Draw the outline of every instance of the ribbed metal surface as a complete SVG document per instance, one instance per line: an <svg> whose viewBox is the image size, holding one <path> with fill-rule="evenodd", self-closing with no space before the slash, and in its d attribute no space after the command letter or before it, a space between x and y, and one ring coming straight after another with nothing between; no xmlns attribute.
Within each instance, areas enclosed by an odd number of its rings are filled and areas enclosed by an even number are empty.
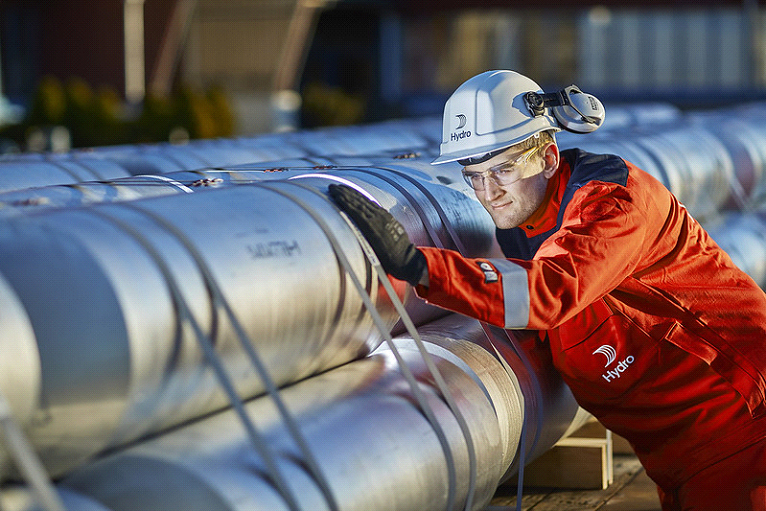
<svg viewBox="0 0 766 511"><path fill-rule="evenodd" d="M384 509L421 511L445 509L448 479L445 456L432 427L418 409L387 347L382 346L373 355L284 389L282 395L297 418L332 487L340 510ZM141 509L229 511L287 509L264 476L263 462L253 456L234 414L226 412L107 458L73 473L63 483L100 500L116 511ZM427 349L445 379L469 425L479 464L473 509L482 509L490 500L496 487L516 455L520 439L525 397L517 376L534 379L538 376L517 367L518 373L509 372L492 353L474 342L485 336L479 324L463 317L434 322L424 333ZM266 396L248 404L249 411L280 456L279 461L299 499L301 509L321 510L328 508L313 483L290 457L301 457L290 444ZM413 370L448 439L456 461L458 486L455 509L463 509L469 477L465 441L451 413L435 392L420 355L406 337L395 340L408 366ZM570 394L560 385L566 404L560 415L547 414L541 425L554 428L569 425L576 409ZM528 425L532 437L538 424L535 420ZM550 366L541 371L552 377Z"/></svg>
<svg viewBox="0 0 766 511"><path fill-rule="evenodd" d="M210 298L209 283L186 243L194 248L222 290L278 383L283 385L367 354L381 339L342 270L327 237L336 237L392 329L398 317L383 297L351 230L322 192L331 180L320 176L294 181L275 181L267 186L241 186L89 208L49 210L45 214L17 216L0 223L0 273L8 278L7 301L19 304L9 320L18 324L26 336L0 340L28 353L23 371L27 385L5 381L2 390L13 403L26 403L16 416L30 418L29 396L41 389L26 430L52 473L59 474L102 449L123 443L227 405L211 374L202 367L202 357L189 328L179 324L178 307L169 291L167 279L174 279L192 311L237 379L240 395L253 396L264 390L245 360L230 326ZM439 225L439 218L421 190L404 181L396 187L374 175L348 171L348 182L364 187L397 216L420 244L431 243L422 222ZM475 202L451 188L431 186L430 192L475 253L489 253L493 249L492 226ZM411 307L411 314L421 323L444 313L414 298L401 282L397 289ZM39 362L31 355L39 351Z"/></svg>
<svg viewBox="0 0 766 511"><path fill-rule="evenodd" d="M501 479L506 479L518 471L522 456L527 463L545 452L572 427L577 428L589 415L577 415L578 407L570 391L554 368L548 348L536 341L534 333L505 331L497 327L481 326L480 322L456 315L451 315L422 326L417 330L422 339L432 344L431 353L440 354L436 346L443 348L453 354L447 358L457 365L468 364L479 374L486 392L491 396L500 395L492 398L492 402L510 402L514 404L496 410L502 435L511 441L503 443L511 450L502 453L503 464L508 468ZM483 376L485 369L474 359L484 357L487 353L494 356L512 378L514 385L497 384L497 377L486 368L489 378ZM399 343L411 350L415 350L412 338L404 334L397 339ZM522 428L526 428L524 450L520 448Z"/></svg>

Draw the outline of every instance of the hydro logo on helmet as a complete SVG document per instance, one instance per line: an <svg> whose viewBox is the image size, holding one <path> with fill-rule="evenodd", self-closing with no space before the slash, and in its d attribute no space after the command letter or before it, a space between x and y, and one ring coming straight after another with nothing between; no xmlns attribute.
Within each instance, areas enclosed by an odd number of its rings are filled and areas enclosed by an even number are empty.
<svg viewBox="0 0 766 511"><path fill-rule="evenodd" d="M437 164L483 156L519 143L543 131L559 131L563 128L581 132L594 131L604 119L604 108L598 100L573 86L553 94L545 94L539 85L532 80L516 72L504 70L481 73L462 84L447 101L444 109L442 142L440 146L440 156L431 163Z"/></svg>

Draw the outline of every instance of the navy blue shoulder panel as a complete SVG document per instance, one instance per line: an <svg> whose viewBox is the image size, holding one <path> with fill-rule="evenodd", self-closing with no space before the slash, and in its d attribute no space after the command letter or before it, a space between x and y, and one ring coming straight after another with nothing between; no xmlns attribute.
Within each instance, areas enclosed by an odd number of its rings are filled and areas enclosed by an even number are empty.
<svg viewBox="0 0 766 511"><path fill-rule="evenodd" d="M544 241L560 228L564 212L574 193L585 184L592 181L608 182L626 186L629 172L626 163L619 156L608 154L595 154L586 152L579 149L568 149L561 152L561 157L568 162L572 171L563 196L556 227L546 232L530 238L525 235L522 228L502 229L496 229L496 237L501 248L506 257L528 260L532 259L537 251Z"/></svg>
<svg viewBox="0 0 766 511"><path fill-rule="evenodd" d="M569 163L572 173L566 188L574 187L579 188L591 181L599 181L613 183L626 186L629 172L625 161L618 156L611 154L595 154L586 152L579 149L569 149L561 151L561 156Z"/></svg>

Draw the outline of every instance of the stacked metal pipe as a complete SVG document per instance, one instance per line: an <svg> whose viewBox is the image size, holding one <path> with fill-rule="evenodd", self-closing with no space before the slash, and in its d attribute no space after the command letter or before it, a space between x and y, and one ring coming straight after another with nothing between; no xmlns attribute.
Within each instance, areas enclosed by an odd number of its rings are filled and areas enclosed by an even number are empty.
<svg viewBox="0 0 766 511"><path fill-rule="evenodd" d="M440 120L428 119L193 144L104 148L84 153L19 158L0 163L0 173L27 165L34 176L34 161L100 161L117 174L74 183L41 173L35 189L21 182L0 195L0 298L5 328L0 338L0 384L14 416L70 509L98 510L413 509L482 509L497 486L579 424L584 416L550 364L547 352L530 334L500 330L426 306L398 281L388 296L352 227L325 196L329 182L345 182L367 193L397 216L416 243L463 250L467 256L498 257L493 224L460 178L458 165L431 167ZM712 130L714 112L691 116L657 104L648 109L615 109L614 126L589 136L560 136L561 146L621 154L662 180L751 275L766 279L766 230L756 209L762 198L766 137L758 127L761 108L743 109L737 124ZM0 449L0 509L18 511L34 509L28 489L15 484L18 473L8 450ZM395 305L398 298L418 329L410 329ZM255 449L259 435L269 450Z"/></svg>

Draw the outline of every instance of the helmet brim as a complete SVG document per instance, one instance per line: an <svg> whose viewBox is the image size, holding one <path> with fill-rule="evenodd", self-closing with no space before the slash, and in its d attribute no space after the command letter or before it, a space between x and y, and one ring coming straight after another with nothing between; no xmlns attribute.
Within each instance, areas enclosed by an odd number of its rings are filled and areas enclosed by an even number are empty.
<svg viewBox="0 0 766 511"><path fill-rule="evenodd" d="M489 153L501 151L510 148L513 144L508 144L507 146L499 147L495 144L494 144L468 150L450 153L451 154L441 155L432 161L431 164L435 165L483 156Z"/></svg>
<svg viewBox="0 0 766 511"><path fill-rule="evenodd" d="M496 153L509 148L526 140L544 131L557 132L562 130L557 126L549 126L545 125L526 136L510 140L502 144L495 141L493 143L460 151L455 151L444 154L444 147L441 148L442 154L431 162L432 165L435 165L484 156L490 153Z"/></svg>

